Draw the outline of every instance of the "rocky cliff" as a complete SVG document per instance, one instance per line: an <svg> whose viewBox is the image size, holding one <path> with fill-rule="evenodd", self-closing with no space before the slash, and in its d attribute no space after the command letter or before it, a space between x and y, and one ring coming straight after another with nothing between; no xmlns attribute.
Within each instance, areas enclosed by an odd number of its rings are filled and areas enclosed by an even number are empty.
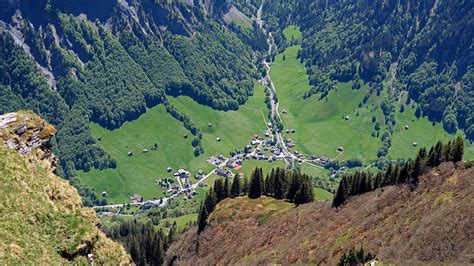
<svg viewBox="0 0 474 266"><path fill-rule="evenodd" d="M76 190L65 181L53 174L54 168L57 160L50 148L50 140L54 135L55 129L35 114L28 112L17 112L0 116L0 184L0 234L0 264L5 265L32 264L106 264L121 265L132 264L131 259L122 246L108 239L99 229L100 224L93 210L82 207L81 199Z"/></svg>

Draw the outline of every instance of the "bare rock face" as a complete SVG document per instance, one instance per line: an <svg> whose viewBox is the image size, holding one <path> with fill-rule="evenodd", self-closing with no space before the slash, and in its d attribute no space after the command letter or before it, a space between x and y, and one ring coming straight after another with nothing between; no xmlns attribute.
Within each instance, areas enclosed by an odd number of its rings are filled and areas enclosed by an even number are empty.
<svg viewBox="0 0 474 266"><path fill-rule="evenodd" d="M34 113L25 111L20 111L13 113L8 113L0 116L0 140L8 147L15 150L21 154L34 154L38 159L50 161L52 170L54 171L58 163L58 158L52 153L50 140L56 134L56 129Z"/></svg>

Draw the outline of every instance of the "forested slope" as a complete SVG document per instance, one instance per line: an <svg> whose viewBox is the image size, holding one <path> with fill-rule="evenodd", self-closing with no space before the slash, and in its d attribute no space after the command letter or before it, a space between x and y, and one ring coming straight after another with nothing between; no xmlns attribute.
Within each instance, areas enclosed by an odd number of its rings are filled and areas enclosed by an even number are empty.
<svg viewBox="0 0 474 266"><path fill-rule="evenodd" d="M433 121L441 121L448 132L454 132L459 128L464 129L468 139L474 140L474 97L473 93L474 57L473 49L474 27L472 19L474 15L474 2L461 0L455 1L436 0L424 1L361 1L343 0L321 1L276 1L265 1L264 12L266 23L276 33L276 39L280 47L286 47L284 36L280 33L288 24L297 23L303 32L299 57L306 65L312 87L310 94L321 93L323 98L332 87L332 83L326 80L353 81L355 89L359 88L360 79L371 83L371 92L379 95L384 88L394 101L402 99L404 94L408 94L408 99L418 101L420 108L417 114L426 116Z"/></svg>
<svg viewBox="0 0 474 266"><path fill-rule="evenodd" d="M25 1L1 1L0 46L1 59L0 66L0 113L22 109L31 109L41 114L58 128L56 152L61 159L61 167L57 168L59 174L72 179L76 169L88 170L92 167L98 168L115 167L116 162L103 152L92 137L88 124L94 122L111 129L119 127L126 121L134 119L151 107L161 103L167 104L166 95L187 95L199 102L222 110L237 109L253 92L253 79L257 74L253 64L253 53L251 46L259 42L250 35L259 30L255 25L249 29L225 23L221 18L229 7L213 1L176 2L140 0L130 1L104 1L99 4L86 0L69 3L62 1ZM241 41L238 36L249 36L248 42Z"/></svg>

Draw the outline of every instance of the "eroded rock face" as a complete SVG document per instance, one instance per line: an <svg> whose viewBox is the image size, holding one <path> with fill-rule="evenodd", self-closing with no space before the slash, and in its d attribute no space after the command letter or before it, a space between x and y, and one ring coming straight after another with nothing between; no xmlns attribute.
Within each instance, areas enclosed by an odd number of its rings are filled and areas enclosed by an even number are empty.
<svg viewBox="0 0 474 266"><path fill-rule="evenodd" d="M19 154L33 154L41 160L48 160L51 164L52 171L54 171L58 162L58 158L52 153L51 144L51 138L56 134L56 129L34 113L25 111L19 111L21 112L9 113L0 116L0 138L6 146L17 151Z"/></svg>

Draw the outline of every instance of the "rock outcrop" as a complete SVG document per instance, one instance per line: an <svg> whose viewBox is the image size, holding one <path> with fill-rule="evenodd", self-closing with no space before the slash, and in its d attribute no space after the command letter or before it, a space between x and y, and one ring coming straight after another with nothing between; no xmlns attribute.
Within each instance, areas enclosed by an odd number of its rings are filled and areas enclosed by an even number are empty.
<svg viewBox="0 0 474 266"><path fill-rule="evenodd" d="M0 265L63 265L67 264L128 265L133 263L130 257L122 246L106 237L104 233L99 229L100 223L93 210L82 205L82 200L75 188L71 184L52 173L58 160L51 151L50 141L56 131L52 126L33 113L21 111L0 116L0 252Z"/></svg>
<svg viewBox="0 0 474 266"><path fill-rule="evenodd" d="M56 131L54 127L46 122L37 115L31 112L25 111L19 111L21 112L9 113L0 116L0 137L7 146L21 154L34 154L39 160L48 160L51 164L52 170L54 170L58 162L57 157L52 153L50 139L55 135Z"/></svg>

